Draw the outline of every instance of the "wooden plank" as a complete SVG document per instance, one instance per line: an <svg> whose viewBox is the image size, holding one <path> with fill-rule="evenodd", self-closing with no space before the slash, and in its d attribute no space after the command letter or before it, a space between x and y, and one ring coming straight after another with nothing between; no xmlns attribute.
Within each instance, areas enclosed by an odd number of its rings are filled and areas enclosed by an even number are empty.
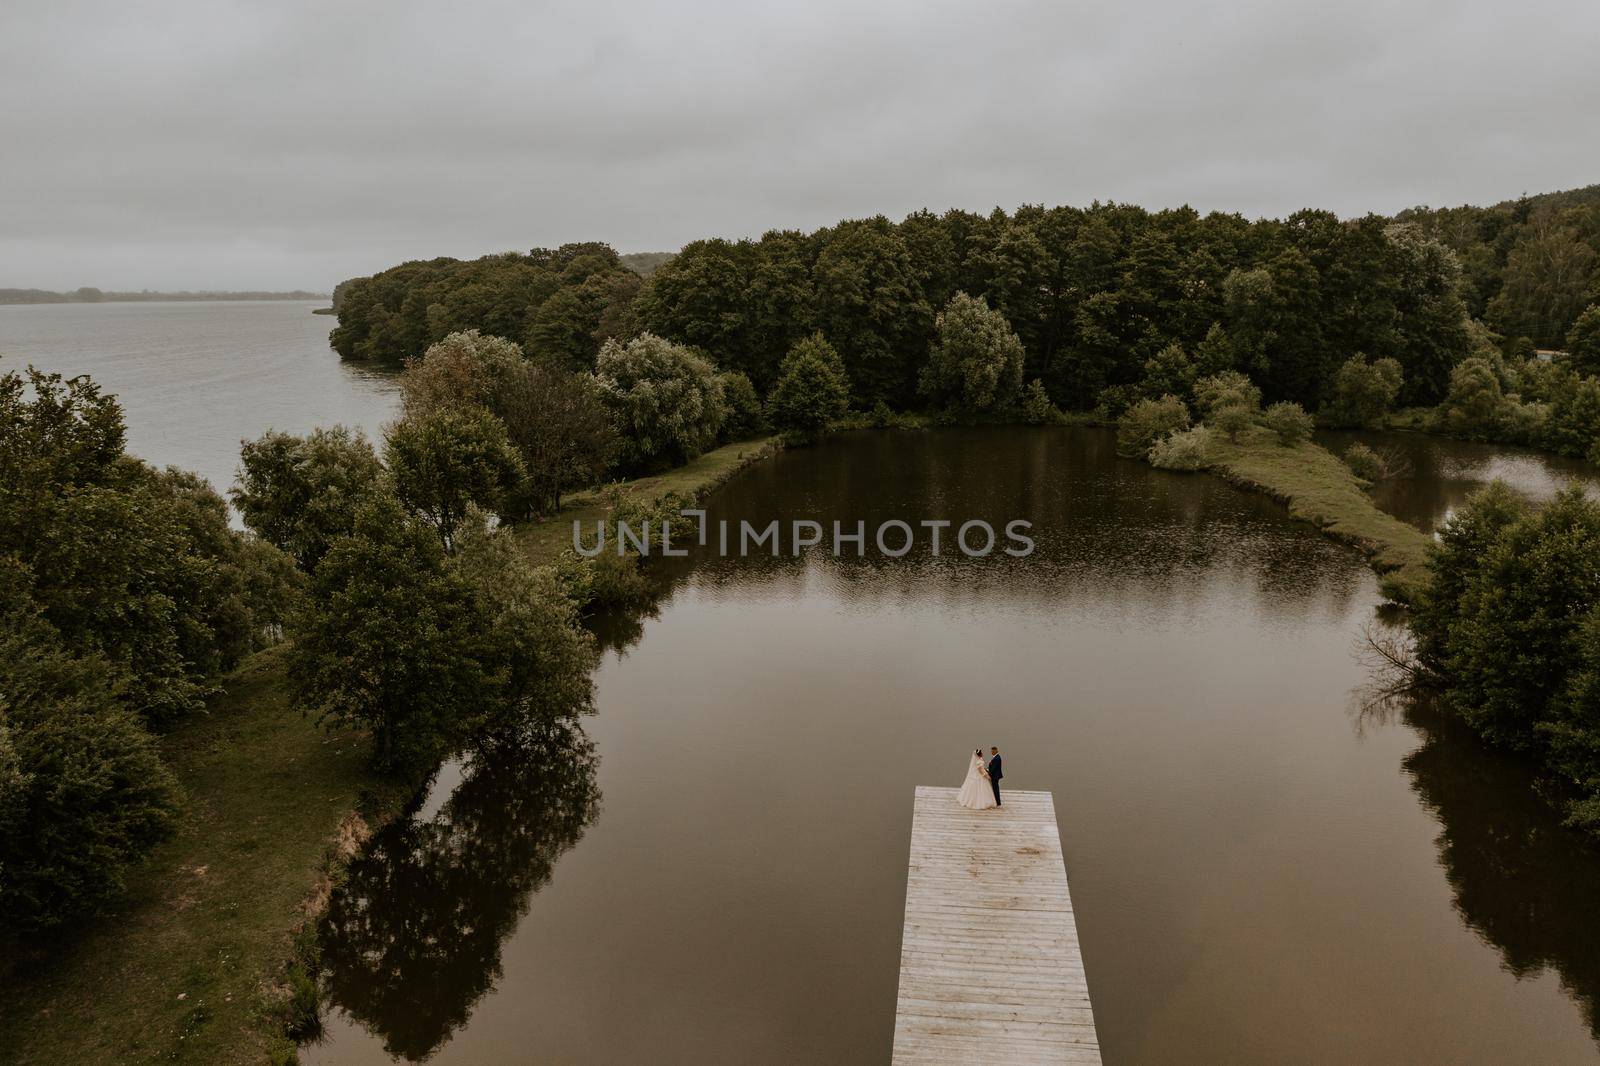
<svg viewBox="0 0 1600 1066"><path fill-rule="evenodd" d="M957 789L921 786L915 789L893 1058L901 1066L968 1061L998 1063L1101 1063L1101 1059L1051 793L1006 790L1003 808L972 811L957 804Z"/></svg>

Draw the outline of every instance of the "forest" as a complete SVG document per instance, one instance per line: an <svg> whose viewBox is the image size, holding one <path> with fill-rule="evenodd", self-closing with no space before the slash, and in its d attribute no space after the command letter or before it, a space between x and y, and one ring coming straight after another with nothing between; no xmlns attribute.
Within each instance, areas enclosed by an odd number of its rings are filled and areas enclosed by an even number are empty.
<svg viewBox="0 0 1600 1066"><path fill-rule="evenodd" d="M1175 343L1203 375L1237 368L1257 381L1267 400L1321 407L1337 368L1353 355L1398 361L1404 376L1401 406L1432 406L1445 397L1452 368L1488 343L1512 358L1567 345L1585 310L1600 301L1600 186L1475 208L1425 209L1345 220L1327 211L1305 210L1280 220L1097 203L1086 208L1025 206L1013 212L919 211L896 223L881 217L847 221L810 233L773 230L757 240L695 240L643 281L606 245L588 244L460 261L411 262L341 286L333 345L346 358L398 365L451 332L473 328L522 343L531 356L590 369L604 339L646 331L701 349L723 369L744 372L762 394L775 382L780 358L795 342L819 330L840 353L857 407L911 408L937 314L957 292L981 298L1006 317L1024 346L1024 380L1038 379L1052 402L1067 410L1121 409L1137 395L1153 361Z"/></svg>

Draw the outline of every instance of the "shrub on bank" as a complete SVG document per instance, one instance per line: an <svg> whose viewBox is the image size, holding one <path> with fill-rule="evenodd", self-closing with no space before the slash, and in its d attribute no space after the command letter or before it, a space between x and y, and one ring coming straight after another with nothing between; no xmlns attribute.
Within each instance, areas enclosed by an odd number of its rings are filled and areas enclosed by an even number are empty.
<svg viewBox="0 0 1600 1066"><path fill-rule="evenodd" d="M1155 443L1149 450L1148 459L1153 466L1164 469L1180 471L1198 471L1210 467L1209 450L1214 431L1208 426L1197 426L1186 430L1172 433Z"/></svg>
<svg viewBox="0 0 1600 1066"><path fill-rule="evenodd" d="M1314 426L1313 419L1297 403L1287 402L1279 402L1268 407L1262 417L1263 424L1277 435L1280 445L1291 446L1310 439Z"/></svg>
<svg viewBox="0 0 1600 1066"><path fill-rule="evenodd" d="M1182 400L1175 396L1167 395L1157 400L1145 399L1133 404L1123 414L1117 423L1117 453L1126 458L1144 457L1156 442L1171 433L1187 429L1190 423L1189 412Z"/></svg>
<svg viewBox="0 0 1600 1066"><path fill-rule="evenodd" d="M1378 453L1364 443L1357 442L1350 445L1342 455L1343 462L1356 476L1370 482L1381 480L1385 474L1384 462Z"/></svg>

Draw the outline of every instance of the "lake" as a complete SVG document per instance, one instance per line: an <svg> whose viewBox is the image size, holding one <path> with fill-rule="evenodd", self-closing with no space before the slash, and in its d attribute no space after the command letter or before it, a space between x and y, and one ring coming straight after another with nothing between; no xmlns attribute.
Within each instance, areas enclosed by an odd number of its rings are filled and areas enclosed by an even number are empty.
<svg viewBox="0 0 1600 1066"><path fill-rule="evenodd" d="M1112 1063L1595 1062L1600 982L1600 860L1539 801L1520 762L1494 755L1425 705L1363 714L1367 669L1353 651L1380 598L1358 556L1288 518L1281 506L1202 475L1170 474L1117 458L1106 430L1008 429L855 433L751 468L716 494L712 517L736 520L1031 519L1038 548L1031 557L718 558L702 552L658 569L659 596L646 613L602 619L597 715L534 752L502 752L445 768L413 817L380 832L354 864L323 933L331 1007L323 1041L302 1051L306 1063L654 1062L883 1063L891 1044L913 786L959 783L973 746L1001 746L1009 786L1053 791L1105 1059ZM133 452L231 482L239 438L342 421L375 433L394 408L393 380L339 364L309 303L65 305L0 308L0 363L90 373L124 400ZM1421 526L1437 522L1492 470L1546 496L1572 468L1528 453L1407 437L1418 454L1406 483L1376 489L1379 502Z"/></svg>
<svg viewBox="0 0 1600 1066"><path fill-rule="evenodd" d="M416 819L380 833L335 905L324 939L334 1010L310 1064L380 1064L395 1056L433 1061L883 1063L891 1043L913 787L959 783L972 747L1001 746L1009 786L1053 791L1106 1062L1173 1063L1592 1061L1600 953L1588 903L1600 892L1600 861L1533 798L1525 772L1415 707L1388 720L1358 713L1367 671L1352 649L1379 601L1373 578L1352 552L1289 520L1279 505L1204 476L1167 473L1115 458L1111 433L1080 428L858 433L751 468L713 498L712 518L768 520L1031 519L1039 548L1032 557L690 558L661 571L662 595L646 619L613 619L588 736L557 743L556 771L535 772L526 758L447 768Z"/></svg>
<svg viewBox="0 0 1600 1066"><path fill-rule="evenodd" d="M87 373L122 402L128 425L128 451L159 466L174 465L198 472L223 494L233 484L241 439L251 439L270 429L299 433L337 423L363 429L374 438L398 404L392 375L341 362L327 346L335 318L311 313L327 301L198 301L0 306L0 371L21 369L28 364L69 377Z"/></svg>

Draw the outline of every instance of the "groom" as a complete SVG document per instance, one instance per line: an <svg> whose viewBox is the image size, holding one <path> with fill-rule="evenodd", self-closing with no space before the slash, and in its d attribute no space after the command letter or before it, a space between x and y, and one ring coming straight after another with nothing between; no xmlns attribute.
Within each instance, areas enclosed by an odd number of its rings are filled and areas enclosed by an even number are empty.
<svg viewBox="0 0 1600 1066"><path fill-rule="evenodd" d="M1002 769L1002 760L998 748L991 746L991 757L987 769L997 807L1001 804L1000 781L1003 776Z"/></svg>

